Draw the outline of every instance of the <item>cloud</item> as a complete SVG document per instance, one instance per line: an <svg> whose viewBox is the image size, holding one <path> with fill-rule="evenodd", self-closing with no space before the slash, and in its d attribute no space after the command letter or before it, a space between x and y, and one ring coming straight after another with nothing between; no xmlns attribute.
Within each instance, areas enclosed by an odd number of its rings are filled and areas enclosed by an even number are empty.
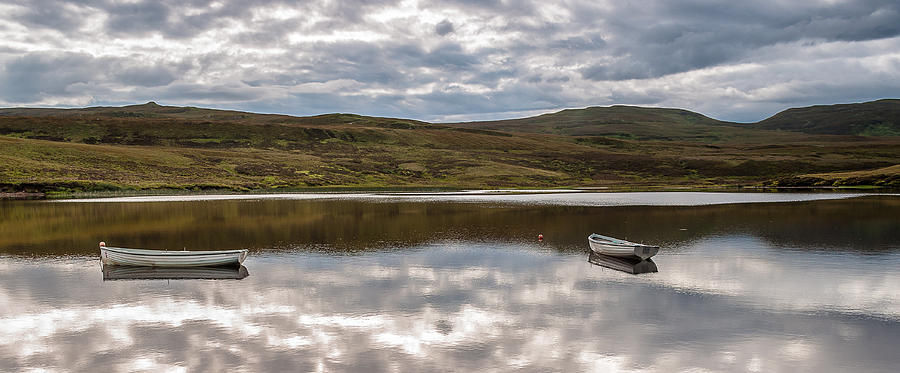
<svg viewBox="0 0 900 373"><path fill-rule="evenodd" d="M324 110L436 120L470 114L505 116L511 113L611 104L678 106L729 120L758 120L795 103L849 102L900 95L900 78L895 55L900 39L900 5L894 1L721 3L702 0L656 1L638 3L577 1L555 4L533 1L315 1L299 3L279 0L174 1L41 0L27 3L0 0L0 8L13 16L0 20L0 65L4 87L0 88L0 103L11 105L55 105L122 102L138 96L175 104L217 104L254 111L285 108L289 114L317 114ZM312 82L322 100L309 97ZM855 88L872 82L870 91ZM172 87L190 87L184 92Z"/></svg>
<svg viewBox="0 0 900 373"><path fill-rule="evenodd" d="M117 4L107 9L108 18L105 25L108 32L114 35L133 33L138 34L165 29L170 15L170 8L162 3L150 1L145 2L125 3Z"/></svg>
<svg viewBox="0 0 900 373"><path fill-rule="evenodd" d="M220 84L214 85L190 83L182 83L168 86L144 93L145 95L150 94L164 97L168 100L182 101L187 100L197 100L204 103L211 104L219 102L229 103L234 102L253 101L276 95L278 91L255 87L250 87L246 85L237 83L233 84ZM202 96L202 100L197 98Z"/></svg>
<svg viewBox="0 0 900 373"><path fill-rule="evenodd" d="M454 26L449 20L445 19L439 23L435 26L435 33L442 36L446 35L453 32L454 30Z"/></svg>
<svg viewBox="0 0 900 373"><path fill-rule="evenodd" d="M171 69L158 65L152 66L132 66L124 68L115 73L114 77L123 84L128 86L145 87L165 86L172 82L177 78L175 74Z"/></svg>
<svg viewBox="0 0 900 373"><path fill-rule="evenodd" d="M83 15L76 11L68 11L66 2L53 0L36 0L30 2L28 7L18 9L13 14L20 22L31 27L49 28L61 31L71 31L80 28L83 24L84 20Z"/></svg>
<svg viewBox="0 0 900 373"><path fill-rule="evenodd" d="M7 102L35 102L45 105L82 105L93 102L102 97L114 98L119 102L128 97L131 92L144 92L147 88L171 85L190 65L165 61L151 61L117 57L97 57L84 53L62 52L34 52L25 54L7 61L0 72L0 97ZM180 97L187 98L191 92L206 97L224 98L233 97L228 90L217 90L217 86L203 86L207 90L185 89L185 85L169 87L168 91L183 90Z"/></svg>
<svg viewBox="0 0 900 373"><path fill-rule="evenodd" d="M88 54L70 53L49 53L45 54L28 54L14 59L6 63L0 75L0 92L5 100L16 102L29 102L40 101L44 98L52 96L63 96L77 93L72 87L77 84L86 84L98 78L100 74L98 61Z"/></svg>

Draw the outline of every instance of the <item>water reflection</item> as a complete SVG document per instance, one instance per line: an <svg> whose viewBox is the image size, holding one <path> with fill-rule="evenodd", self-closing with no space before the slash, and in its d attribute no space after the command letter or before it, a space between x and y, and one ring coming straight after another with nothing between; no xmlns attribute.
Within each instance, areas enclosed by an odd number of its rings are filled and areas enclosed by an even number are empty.
<svg viewBox="0 0 900 373"><path fill-rule="evenodd" d="M95 259L2 260L0 269L0 366L9 371L35 368L112 371L180 369L274 371L294 370L361 371L507 370L568 371L640 370L645 371L890 371L898 361L892 351L900 335L900 296L894 291L900 284L900 254L881 257L881 271L870 271L872 262L864 256L805 255L778 259L764 242L732 236L682 247L679 255L659 254L656 259L667 270L644 276L601 270L584 260L583 254L560 254L540 245L448 241L394 251L345 256L305 252L262 254L247 259L255 274L240 281L99 281ZM822 291L797 291L813 283ZM712 246L718 247L719 256L706 256Z"/></svg>
<svg viewBox="0 0 900 373"><path fill-rule="evenodd" d="M38 202L0 203L0 371L49 370L102 371L172 370L255 371L606 371L892 371L900 361L894 352L900 336L900 199L888 195L843 200L742 205L581 207L423 202L309 201L241 201L65 204ZM218 275L98 273L96 242L102 240L146 247L189 247L193 249L257 248L237 281L103 281L111 278L214 277ZM597 230L666 247L654 260L663 271L638 276L598 267L594 257L584 258L586 234Z"/></svg>
<svg viewBox="0 0 900 373"><path fill-rule="evenodd" d="M231 279L238 280L245 278L249 275L247 268L243 266L238 267L230 266L208 267L187 267L183 268L171 267L144 267L124 266L102 265L103 281L114 280L149 280L158 279L175 280L198 279L221 280Z"/></svg>
<svg viewBox="0 0 900 373"><path fill-rule="evenodd" d="M642 260L638 258L626 258L603 255L590 251L588 261L593 264L603 267L612 269L632 274L652 273L659 272L656 264L652 259Z"/></svg>
<svg viewBox="0 0 900 373"><path fill-rule="evenodd" d="M500 204L467 204L443 202L372 202L353 200L288 200L133 203L51 203L36 201L15 201L0 203L0 253L19 255L51 255L94 254L97 241L116 242L128 247L187 247L193 250L209 250L243 248L360 251L418 245L442 239L532 242L539 233L545 236L545 243L559 250L583 252L585 235L600 230L612 236L663 246L676 246L717 234L738 232L760 237L778 246L801 250L878 253L900 249L900 219L896 218L900 205L900 196L871 196L848 199L787 203L772 203L696 206L629 206L607 207L559 206L531 206Z"/></svg>

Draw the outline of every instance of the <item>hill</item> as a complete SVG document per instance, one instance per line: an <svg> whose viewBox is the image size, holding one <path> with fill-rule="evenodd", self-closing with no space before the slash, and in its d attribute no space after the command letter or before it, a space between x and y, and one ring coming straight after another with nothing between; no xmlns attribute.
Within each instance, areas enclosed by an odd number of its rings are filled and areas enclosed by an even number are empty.
<svg viewBox="0 0 900 373"><path fill-rule="evenodd" d="M212 109L192 107L162 106L152 101L145 104L116 107L93 107L68 109L46 108L0 108L0 117L59 118L69 118L82 121L100 118L116 118L165 119L191 120L209 122L239 122L245 124L263 124L302 125L312 126L317 125L355 123L361 125L397 127L430 125L425 122L405 119L370 117L351 114L331 114L303 117L275 114L262 114L228 110Z"/></svg>
<svg viewBox="0 0 900 373"><path fill-rule="evenodd" d="M797 132L768 130L721 122L685 110L623 107L572 110L519 120L458 124L435 124L412 120L339 114L299 117L186 107L162 106L151 103L142 105L72 109L0 109L0 192L181 188L186 189L246 189L330 187L394 188L399 187L483 188L502 187L561 187L570 186L615 187L752 185L804 175L861 171L894 166L900 156L900 137L869 137L834 135L813 135ZM897 179L888 175L882 181L877 176L853 179L870 184L893 184Z"/></svg>
<svg viewBox="0 0 900 373"><path fill-rule="evenodd" d="M788 109L759 122L743 124L716 120L697 113L681 109L653 108L626 106L592 107L581 109L570 109L528 118L505 120L448 124L458 127L520 132L541 133L577 136L602 136L626 139L651 140L712 141L727 140L736 136L748 136L747 132L733 130L737 128L760 130L773 130L817 134L869 136L900 136L900 99L884 99L870 102L849 104L827 105Z"/></svg>
<svg viewBox="0 0 900 373"><path fill-rule="evenodd" d="M801 132L815 134L857 135L864 136L900 136L900 99L883 99L876 101L852 104L822 105L788 109L762 121L751 125L757 128Z"/></svg>
<svg viewBox="0 0 900 373"><path fill-rule="evenodd" d="M731 136L734 131L723 122L690 111L679 109L635 107L633 106L612 106L608 107L591 107L583 109L567 109L559 112L540 115L535 117L517 119L461 123L453 123L448 125L466 128L476 128L516 132L541 133L574 136L603 136L622 139L645 140L687 140L714 141Z"/></svg>

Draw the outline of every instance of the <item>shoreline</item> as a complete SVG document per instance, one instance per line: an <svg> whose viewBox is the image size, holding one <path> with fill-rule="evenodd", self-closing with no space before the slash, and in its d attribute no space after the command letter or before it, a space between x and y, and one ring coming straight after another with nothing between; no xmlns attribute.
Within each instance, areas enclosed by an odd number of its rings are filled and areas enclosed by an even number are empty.
<svg viewBox="0 0 900 373"><path fill-rule="evenodd" d="M665 192L606 192L586 191L543 193L508 193L487 191L483 192L455 193L451 192L423 193L319 193L205 195L149 196L118 197L54 200L47 203L144 203L167 202L183 203L251 200L256 201L344 200L377 203L386 202L397 203L401 202L416 203L483 203L509 205L592 207L636 206L695 206L727 204L790 202L856 198L877 195L900 196L896 194L857 192L780 192L776 193L752 192L669 191Z"/></svg>
<svg viewBox="0 0 900 373"><path fill-rule="evenodd" d="M897 188L877 186L786 186L782 187L764 186L693 186L662 185L656 186L587 187L523 188L488 188L484 189L470 188L434 187L348 187L302 188L267 189L251 190L215 189L196 190L174 189L155 189L133 190L51 192L0 192L0 200L45 200L142 197L227 195L232 196L242 196L284 194L358 194L362 193L383 194L443 194L447 195L458 194L464 195L479 194L539 194L562 193L587 193L594 192L613 193L646 192L734 192L757 193L796 192L810 191L815 192L869 192L874 191L883 192L898 191Z"/></svg>
<svg viewBox="0 0 900 373"><path fill-rule="evenodd" d="M0 192L0 200L19 200L42 199L47 199L46 194L41 192Z"/></svg>

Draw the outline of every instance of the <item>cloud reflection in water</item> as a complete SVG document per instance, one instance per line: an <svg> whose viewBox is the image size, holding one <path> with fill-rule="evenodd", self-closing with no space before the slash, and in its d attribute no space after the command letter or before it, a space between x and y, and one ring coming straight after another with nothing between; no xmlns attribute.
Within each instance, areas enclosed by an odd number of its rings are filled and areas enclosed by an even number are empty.
<svg viewBox="0 0 900 373"><path fill-rule="evenodd" d="M256 255L245 263L254 274L241 280L148 280L103 282L99 264L91 258L25 260L0 257L0 368L13 371L37 367L111 371L154 370L269 370L388 371L458 370L505 371L518 366L528 371L669 371L689 369L728 371L877 371L897 363L890 350L900 337L900 297L896 293L900 255L890 254L874 259L850 255L792 255L770 249L762 240L742 236L725 236L696 242L655 258L662 272L635 276L591 265L584 255L558 253L541 247L498 243L442 242L408 249L339 256L299 251Z"/></svg>

